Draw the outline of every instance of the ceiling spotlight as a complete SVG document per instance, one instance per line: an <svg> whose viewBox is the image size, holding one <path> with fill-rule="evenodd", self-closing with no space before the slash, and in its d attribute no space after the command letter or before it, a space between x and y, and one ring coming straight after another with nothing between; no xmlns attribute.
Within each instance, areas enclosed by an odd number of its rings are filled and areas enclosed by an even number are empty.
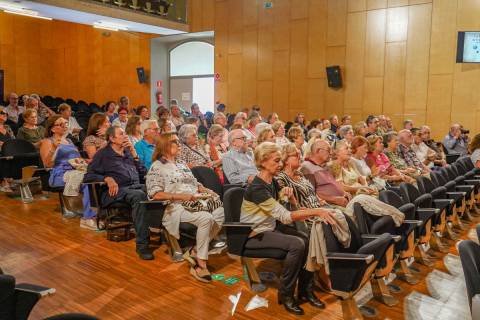
<svg viewBox="0 0 480 320"><path fill-rule="evenodd" d="M126 31L129 29L125 26L103 21L98 21L100 22L94 22L93 25L94 28L103 29L112 31L116 31L123 30L121 31Z"/></svg>

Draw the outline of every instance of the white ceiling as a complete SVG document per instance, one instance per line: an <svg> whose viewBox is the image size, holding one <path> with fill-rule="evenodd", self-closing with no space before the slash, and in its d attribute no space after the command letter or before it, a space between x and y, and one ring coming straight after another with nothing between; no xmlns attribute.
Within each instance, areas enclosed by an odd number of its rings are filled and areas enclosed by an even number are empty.
<svg viewBox="0 0 480 320"><path fill-rule="evenodd" d="M129 31L139 32L163 35L171 35L185 33L184 31L160 27L158 26L150 25L104 16L58 7L30 1L22 0L0 0L0 4L7 4L20 7L26 9L37 11L39 15L52 18L56 20L60 20L77 23L91 25L95 22L103 21L106 22L127 27Z"/></svg>

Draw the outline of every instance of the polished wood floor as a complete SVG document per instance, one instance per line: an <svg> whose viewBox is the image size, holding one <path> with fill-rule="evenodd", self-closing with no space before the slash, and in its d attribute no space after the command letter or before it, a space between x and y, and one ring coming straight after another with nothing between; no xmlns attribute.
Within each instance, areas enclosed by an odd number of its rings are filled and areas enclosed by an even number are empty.
<svg viewBox="0 0 480 320"><path fill-rule="evenodd" d="M18 282L29 282L56 288L56 294L41 300L35 308L30 319L38 319L64 312L80 312L93 314L102 319L229 319L231 307L228 297L241 291L242 295L234 319L342 319L341 305L334 296L318 292L318 296L327 303L327 308L320 311L304 304L306 313L302 318L287 314L276 302L276 290L271 288L259 295L269 300L269 307L246 312L244 308L253 295L243 281L230 286L216 280L210 284L199 283L189 275L186 263L171 263L169 256L165 253L165 246L160 246L155 252L156 259L152 261L142 261L137 258L134 249L134 241L118 243L107 241L104 233L91 231L79 228L79 219L63 219L60 215L56 196L29 204L0 195L0 265L4 272L15 276ZM372 300L367 304L377 308L380 316L370 319L404 319L404 298L413 291L429 295L425 278L433 269L414 263L420 270L421 283L413 286L397 279L393 281L404 290L395 296L401 303L391 308ZM210 265L214 273L242 278L241 264L225 255L211 256ZM259 271L279 271L280 263L273 261L261 261ZM440 258L433 268L448 273ZM458 255L454 242L450 241L451 253ZM461 234L462 238L468 237L466 231Z"/></svg>

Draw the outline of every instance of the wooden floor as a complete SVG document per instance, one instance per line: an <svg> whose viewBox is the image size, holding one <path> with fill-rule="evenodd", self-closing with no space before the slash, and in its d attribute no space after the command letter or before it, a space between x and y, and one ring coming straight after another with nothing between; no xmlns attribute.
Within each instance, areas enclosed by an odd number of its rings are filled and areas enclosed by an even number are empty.
<svg viewBox="0 0 480 320"><path fill-rule="evenodd" d="M41 300L35 308L30 319L38 319L64 312L80 312L92 314L102 319L230 319L231 304L228 297L241 291L242 295L234 319L342 319L341 307L335 296L317 292L318 296L328 304L325 310L315 309L308 305L303 305L306 313L303 317L296 317L287 313L276 302L276 290L271 288L259 295L269 300L269 307L246 312L244 308L253 295L243 281L230 286L216 280L209 284L199 283L189 275L187 263L171 263L164 245L155 250L156 259L152 261L141 261L136 256L133 241L118 243L107 241L104 233L80 229L78 219L63 219L60 215L56 196L46 200L37 200L31 204L24 204L17 200L0 195L0 265L5 273L14 275L18 282L29 282L54 287L57 293ZM414 287L399 280L394 280L404 291L394 295L401 303L391 308L372 300L367 304L377 308L380 316L370 319L404 319L404 298L413 291L429 295L425 278L433 269L414 263L420 270L421 282ZM240 264L226 255L210 257L210 266L214 273L243 278ZM262 261L258 271L279 271L280 263L273 261ZM448 273L440 258L433 268ZM458 255L454 242L450 240L452 254ZM465 230L461 238L468 236Z"/></svg>

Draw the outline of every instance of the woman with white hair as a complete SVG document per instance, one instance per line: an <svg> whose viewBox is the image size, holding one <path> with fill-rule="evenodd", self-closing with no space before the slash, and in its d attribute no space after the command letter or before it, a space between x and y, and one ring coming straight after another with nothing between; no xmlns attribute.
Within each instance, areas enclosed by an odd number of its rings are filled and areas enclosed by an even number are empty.
<svg viewBox="0 0 480 320"><path fill-rule="evenodd" d="M354 136L354 134L353 129L351 125L342 125L338 130L338 135L340 139L340 140L344 140L348 142L350 144L352 143Z"/></svg>
<svg viewBox="0 0 480 320"><path fill-rule="evenodd" d="M190 168L198 166L203 166L212 167L212 162L210 158L200 146L199 144L197 126L190 124L185 124L179 129L178 134L181 143L180 150L176 159L186 164Z"/></svg>

